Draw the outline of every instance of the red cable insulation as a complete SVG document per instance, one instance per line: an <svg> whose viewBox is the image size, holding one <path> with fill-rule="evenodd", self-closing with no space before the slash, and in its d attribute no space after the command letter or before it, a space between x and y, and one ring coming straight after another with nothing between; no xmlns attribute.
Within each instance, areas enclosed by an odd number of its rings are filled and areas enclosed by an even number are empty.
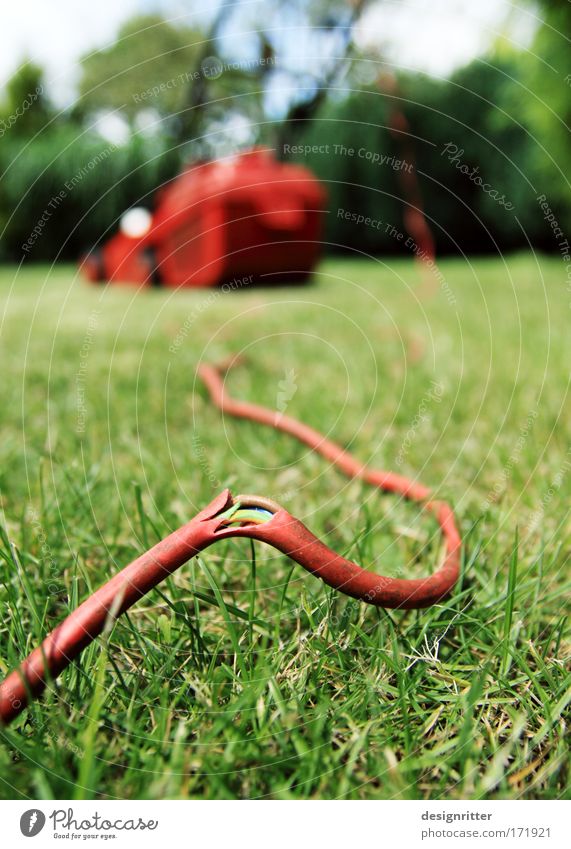
<svg viewBox="0 0 571 849"><path fill-rule="evenodd" d="M48 682L56 678L80 653L124 612L165 578L198 553L221 538L244 537L265 542L287 555L330 586L350 596L377 606L406 609L427 607L446 598L459 576L461 541L452 510L446 502L429 500L430 491L423 485L400 475L363 466L346 451L312 428L292 418L251 403L234 400L225 391L222 375L226 368L202 364L197 372L214 403L223 413L257 422L292 435L339 468L350 478L357 478L384 491L392 492L419 503L435 515L441 529L445 545L443 561L437 571L427 578L410 580L379 576L338 555L310 532L302 523L273 501L257 496L234 497L226 489L188 523L171 534L122 570L87 599L48 635L40 646L0 684L0 722L7 724L20 714L32 698L40 694ZM274 514L264 524L228 526L221 514L238 502L264 507Z"/></svg>

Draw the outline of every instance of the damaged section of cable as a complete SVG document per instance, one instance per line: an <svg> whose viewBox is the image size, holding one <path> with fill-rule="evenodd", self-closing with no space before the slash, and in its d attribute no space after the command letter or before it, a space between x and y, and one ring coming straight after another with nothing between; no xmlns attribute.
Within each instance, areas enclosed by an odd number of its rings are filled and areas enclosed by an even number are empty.
<svg viewBox="0 0 571 849"><path fill-rule="evenodd" d="M370 572L339 556L311 534L304 525L281 508L276 511L271 523L258 529L256 537L276 547L337 590L371 604L391 608L424 608L441 600L449 594L459 576L461 541L452 508L444 501L432 499L430 489L421 483L405 476L388 471L369 468L358 461L348 452L311 427L287 415L276 416L274 411L255 404L234 399L226 392L224 377L226 372L241 359L227 360L222 365L200 364L198 375L205 385L212 401L224 414L247 419L289 434L323 457L351 478L356 478L385 492L393 493L417 503L434 516L439 525L445 544L443 561L436 572L424 579L399 579L382 576ZM243 531L237 528L236 535Z"/></svg>
<svg viewBox="0 0 571 849"><path fill-rule="evenodd" d="M225 391L223 377L226 368L203 364L198 372L214 404L227 414L251 420L290 434L324 457L351 478L357 478L384 491L395 493L420 504L437 519L445 544L443 560L436 572L426 578L409 580L382 576L369 571L337 554L320 540L300 521L271 499L257 495L233 495L226 489L190 521L143 554L96 591L63 621L0 685L0 721L6 725L12 720L95 639L121 615L160 582L197 554L220 539L242 537L264 542L282 552L333 588L356 599L378 606L401 609L423 608L443 600L450 593L459 576L461 541L451 507L444 502L431 499L430 490L418 482L391 472L366 468L346 451L309 426L285 415L276 417L274 410L232 399Z"/></svg>

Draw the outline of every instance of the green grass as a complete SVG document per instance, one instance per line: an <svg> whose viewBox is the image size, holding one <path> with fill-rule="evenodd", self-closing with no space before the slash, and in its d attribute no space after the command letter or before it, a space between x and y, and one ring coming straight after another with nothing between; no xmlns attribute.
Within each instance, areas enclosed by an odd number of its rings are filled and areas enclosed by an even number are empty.
<svg viewBox="0 0 571 849"><path fill-rule="evenodd" d="M430 293L410 261L327 260L313 287L248 290L225 294L86 287L69 267L0 270L0 291L3 300L0 468L0 673L6 674L78 601L159 538L188 519L224 486L273 496L337 550L382 573L419 576L433 569L439 557L438 534L414 507L349 481L290 438L247 422L221 418L195 380L196 363L242 352L249 363L229 376L233 395L286 410L346 445L363 461L417 476L455 505L464 540L462 581L449 601L422 612L385 612L338 595L270 548L236 541L217 545L183 568L120 619L111 634L92 645L48 693L2 734L0 757L1 794L6 797L235 798L552 798L569 796L570 639L566 624L570 579L569 300L562 261L522 255L503 260L441 261L449 290Z"/></svg>

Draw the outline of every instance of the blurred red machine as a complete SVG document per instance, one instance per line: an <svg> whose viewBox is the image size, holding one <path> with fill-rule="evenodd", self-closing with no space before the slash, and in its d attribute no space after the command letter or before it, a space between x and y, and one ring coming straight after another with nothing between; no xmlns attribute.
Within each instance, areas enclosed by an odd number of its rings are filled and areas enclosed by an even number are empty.
<svg viewBox="0 0 571 849"><path fill-rule="evenodd" d="M82 259L81 266L86 277L93 282L107 281L155 285L201 287L219 285L240 275L252 275L254 279L270 283L307 279L319 256L321 231L326 199L325 191L313 174L302 166L278 162L268 150L256 148L233 157L192 165L157 193L155 210L152 214L143 209L131 209L124 215L118 233Z"/></svg>

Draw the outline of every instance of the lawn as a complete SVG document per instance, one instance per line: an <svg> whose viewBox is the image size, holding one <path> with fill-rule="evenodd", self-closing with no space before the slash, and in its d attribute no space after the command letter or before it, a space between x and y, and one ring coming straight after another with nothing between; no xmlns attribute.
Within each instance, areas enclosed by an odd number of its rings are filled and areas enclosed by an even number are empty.
<svg viewBox="0 0 571 849"><path fill-rule="evenodd" d="M419 576L434 569L440 552L433 525L414 506L350 481L290 438L254 424L221 417L195 379L196 364L242 353L247 361L228 376L232 395L281 409L323 431L365 462L418 477L455 506L464 541L462 581L449 600L425 611L385 612L337 594L272 549L242 541L220 543L186 566L119 620L109 638L92 645L48 693L0 735L0 794L7 798L569 798L570 640L565 615L569 600L571 458L569 418L570 300L563 261L529 254L499 259L441 260L442 277L428 282L410 260L328 259L313 286L217 292L88 287L67 266L0 269L2 308L2 438L0 442L0 672L4 675L91 590L202 507L223 487L273 496L337 550L381 573Z"/></svg>

